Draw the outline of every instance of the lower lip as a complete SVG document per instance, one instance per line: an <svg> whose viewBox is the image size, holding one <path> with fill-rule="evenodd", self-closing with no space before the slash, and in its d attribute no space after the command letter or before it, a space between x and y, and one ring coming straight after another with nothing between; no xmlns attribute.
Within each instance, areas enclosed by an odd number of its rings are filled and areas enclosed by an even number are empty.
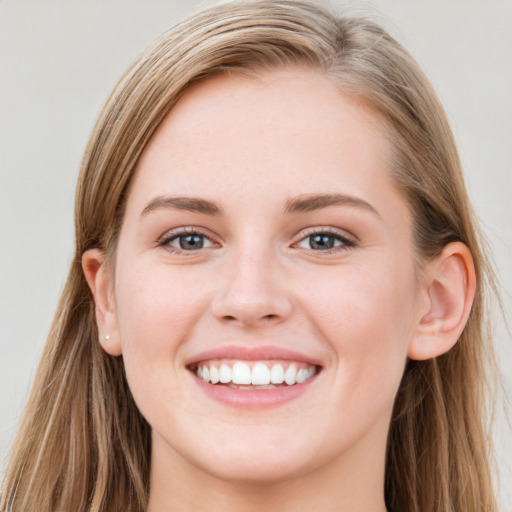
<svg viewBox="0 0 512 512"><path fill-rule="evenodd" d="M193 374L191 374L194 380L201 390L210 398L217 401L234 407L254 409L277 406L285 403L301 396L311 385L318 377L318 373L306 381L302 383L286 387L280 387L272 389L248 390L232 388L228 386L218 385L207 383Z"/></svg>

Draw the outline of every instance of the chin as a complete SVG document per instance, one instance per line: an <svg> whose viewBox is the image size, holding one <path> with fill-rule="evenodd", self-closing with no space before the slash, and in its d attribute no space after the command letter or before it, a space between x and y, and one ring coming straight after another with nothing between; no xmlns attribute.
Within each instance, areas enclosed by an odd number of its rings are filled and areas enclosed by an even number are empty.
<svg viewBox="0 0 512 512"><path fill-rule="evenodd" d="M209 464L202 468L205 472L218 479L242 485L262 485L277 484L295 478L306 472L306 468L310 467L307 461L301 461L291 460L286 457L275 460L263 460L260 458L251 460L247 459L241 459L240 453L234 460L230 458L213 465Z"/></svg>
<svg viewBox="0 0 512 512"><path fill-rule="evenodd" d="M293 434L282 425L272 427L257 425L226 429L221 432L214 428L200 436L195 432L188 431L188 435L176 443L176 438L159 436L153 429L153 450L152 460L164 463L169 469L181 467L183 471L199 472L223 481L244 484L261 484L278 483L295 477L310 469L314 463L311 447L307 449L300 440L304 438L304 433L294 432ZM170 460L171 465L167 466Z"/></svg>
<svg viewBox="0 0 512 512"><path fill-rule="evenodd" d="M242 439L235 443L232 437L229 442L221 443L218 449L213 452L208 450L213 455L206 460L202 457L197 461L206 473L221 479L234 482L250 484L261 484L278 483L299 476L312 468L317 461L311 459L312 453L310 449L305 450L299 443L289 443L293 437L288 432L286 436L280 435L273 438L269 435L263 436L252 436L251 440Z"/></svg>

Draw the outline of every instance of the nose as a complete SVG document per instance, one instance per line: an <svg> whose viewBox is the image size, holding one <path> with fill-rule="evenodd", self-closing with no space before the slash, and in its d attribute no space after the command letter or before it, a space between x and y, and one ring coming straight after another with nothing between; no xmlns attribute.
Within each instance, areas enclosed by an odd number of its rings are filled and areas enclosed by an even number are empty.
<svg viewBox="0 0 512 512"><path fill-rule="evenodd" d="M212 303L212 311L215 317L223 321L248 327L266 326L279 323L288 318L292 310L292 303L285 277L279 270L275 255L270 251L263 252L245 251L236 256L226 264L225 272L220 276L222 280L217 293Z"/></svg>

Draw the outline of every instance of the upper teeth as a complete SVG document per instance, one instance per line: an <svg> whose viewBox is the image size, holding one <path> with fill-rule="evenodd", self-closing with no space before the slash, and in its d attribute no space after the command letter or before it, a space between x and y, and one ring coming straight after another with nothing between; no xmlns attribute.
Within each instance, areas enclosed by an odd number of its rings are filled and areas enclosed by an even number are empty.
<svg viewBox="0 0 512 512"><path fill-rule="evenodd" d="M212 363L204 363L198 366L196 370L196 375L205 381L213 384L222 383L231 383L239 385L258 385L281 384L293 385L297 383L301 383L315 375L316 371L315 365L308 365L293 363L289 364L286 371L281 363L273 364L270 369L264 362L257 362L251 367L246 363L241 361L237 361L231 365L227 363L214 364ZM303 367L298 369L298 365Z"/></svg>

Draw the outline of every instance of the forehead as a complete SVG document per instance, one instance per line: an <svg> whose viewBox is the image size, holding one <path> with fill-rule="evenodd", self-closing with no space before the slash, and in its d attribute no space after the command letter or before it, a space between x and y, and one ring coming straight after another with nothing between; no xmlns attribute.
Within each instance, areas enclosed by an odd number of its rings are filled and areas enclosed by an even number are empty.
<svg viewBox="0 0 512 512"><path fill-rule="evenodd" d="M253 199L259 192L267 197L274 191L289 196L301 193L324 193L340 187L343 193L360 194L366 189L365 194L382 192L383 181L390 185L392 151L383 120L363 99L347 95L323 74L309 69L290 68L263 73L256 78L223 74L202 80L188 90L161 124L142 153L131 188L145 195L159 193L213 195L221 182L226 198L250 188Z"/></svg>

